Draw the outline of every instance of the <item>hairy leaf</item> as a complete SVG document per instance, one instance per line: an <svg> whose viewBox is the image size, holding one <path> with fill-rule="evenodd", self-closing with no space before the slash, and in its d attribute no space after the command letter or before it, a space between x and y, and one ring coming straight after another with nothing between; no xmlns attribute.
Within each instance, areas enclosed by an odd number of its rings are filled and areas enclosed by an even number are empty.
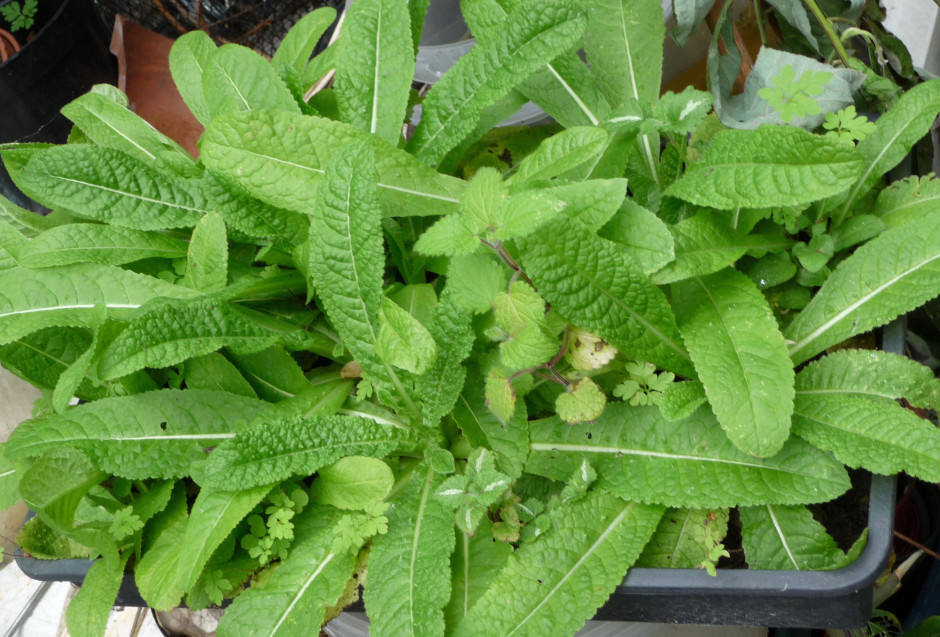
<svg viewBox="0 0 940 637"><path fill-rule="evenodd" d="M324 33L336 18L336 10L329 6L323 6L309 13L296 22L282 39L271 61L272 66L276 71L285 65L293 69L299 74L303 73L318 42Z"/></svg>
<svg viewBox="0 0 940 637"><path fill-rule="evenodd" d="M194 296L195 292L151 277L130 272L116 267L93 264L76 264L69 266L36 270L16 268L0 272L0 343L10 343L30 333L48 327L79 326L92 326L97 323L102 307L110 317L121 318L131 315L144 303L156 297L182 299Z"/></svg>
<svg viewBox="0 0 940 637"><path fill-rule="evenodd" d="M186 243L162 233L136 230L115 226L96 224L76 223L56 227L46 231L29 241L18 254L19 265L30 268L60 266L78 263L96 263L106 265L118 265L148 258L177 258L185 255L187 251Z"/></svg>
<svg viewBox="0 0 940 637"><path fill-rule="evenodd" d="M434 493L443 479L431 470L420 464L401 496L393 501L392 507L388 512L388 533L374 538L369 561L369 577L364 600L370 620L370 634L391 637L444 635L443 608L450 598L450 580L449 563L455 540L454 522L450 507L435 498Z"/></svg>
<svg viewBox="0 0 940 637"><path fill-rule="evenodd" d="M906 179L895 182L883 190L879 194L873 214L877 216L890 227L898 226L921 217L940 207L940 179L930 176L921 177L913 176Z"/></svg>
<svg viewBox="0 0 940 637"><path fill-rule="evenodd" d="M660 270L676 258L674 238L667 225L654 214L631 199L625 199L611 220L599 230L599 235L622 246L641 267L646 274L651 274Z"/></svg>
<svg viewBox="0 0 940 637"><path fill-rule="evenodd" d="M233 437L240 424L262 412L267 406L265 402L225 393L192 389L176 390L169 389L121 397L108 398L81 405L57 415L44 416L23 422L11 437L7 451L10 457L35 457L50 449L77 447L84 449L100 467L116 475L132 479L181 477L188 474L191 463L205 459L205 449Z"/></svg>
<svg viewBox="0 0 940 637"><path fill-rule="evenodd" d="M336 99L342 119L356 127L372 133L396 146L400 137L413 76L414 52L410 38L410 20L408 3L397 0L364 0L353 5L347 10L340 43L341 51L334 84Z"/></svg>
<svg viewBox="0 0 940 637"><path fill-rule="evenodd" d="M193 30L177 38L170 51L169 66L175 84L184 101L198 121L206 126L211 118L210 111L203 87L203 76L216 47L211 38L202 30Z"/></svg>
<svg viewBox="0 0 940 637"><path fill-rule="evenodd" d="M808 203L843 191L857 179L862 170L862 160L854 148L831 138L820 137L789 126L766 126L753 131L724 130L714 137L703 158L688 169L683 177L667 189L665 193L699 205L722 209L743 207L794 206Z"/></svg>
<svg viewBox="0 0 940 637"><path fill-rule="evenodd" d="M791 438L774 458L759 459L739 451L728 439L709 409L701 408L684 421L667 422L656 407L634 407L622 402L609 404L604 413L594 424L569 425L554 417L532 423L526 471L565 481L586 457L599 475L596 486L629 500L658 503L674 507L722 507L767 503L796 504L826 501L843 493L850 485L843 465L799 439Z"/></svg>
<svg viewBox="0 0 940 637"><path fill-rule="evenodd" d="M242 111L263 110L280 110L293 113L299 112L299 108L288 88L281 80L272 66L258 53L246 47L235 44L226 44L216 50L209 56L207 65L202 76L203 91L212 119L222 114Z"/></svg>
<svg viewBox="0 0 940 637"><path fill-rule="evenodd" d="M766 299L747 276L730 268L718 273L676 285L673 290L674 307L680 332L692 358L710 404L730 440L741 450L756 456L769 457L778 452L788 438L793 404L793 371L786 344Z"/></svg>
<svg viewBox="0 0 940 637"><path fill-rule="evenodd" d="M177 570L188 523L188 509L184 483L176 482L167 507L153 518L145 529L146 544L141 558L135 568L135 582L144 600L153 608L159 610L166 610L178 604L184 592L177 578Z"/></svg>
<svg viewBox="0 0 940 637"><path fill-rule="evenodd" d="M369 506L383 501L394 484L395 478L391 468L383 460L359 456L348 456L318 470L318 474L311 487L310 495L317 502L346 510L367 510Z"/></svg>
<svg viewBox="0 0 940 637"><path fill-rule="evenodd" d="M103 560L97 560L88 571L76 595L69 603L65 615L66 627L71 635L104 635L112 609L124 576L124 563L130 555L129 551L125 558L119 564L111 566Z"/></svg>
<svg viewBox="0 0 940 637"><path fill-rule="evenodd" d="M320 415L308 418L297 416L257 421L230 440L219 445L194 477L201 485L221 489L237 489L278 482L296 475L308 475L344 456L351 455L382 457L406 438L407 432L359 416Z"/></svg>
<svg viewBox="0 0 940 637"><path fill-rule="evenodd" d="M225 287L227 281L228 259L228 245L225 224L220 214L212 212L206 215L195 226L189 246L187 257L187 268L182 284L202 292L211 292L220 290Z"/></svg>
<svg viewBox="0 0 940 637"><path fill-rule="evenodd" d="M474 129L483 109L494 104L528 76L572 46L582 34L585 20L568 0L546 0L538 3L538 11L519 11L511 13L505 22L493 28L492 40L480 42L434 85L423 104L421 121L409 144L409 149L419 158L431 165L439 163L449 151Z"/></svg>
<svg viewBox="0 0 940 637"><path fill-rule="evenodd" d="M583 625L621 582L625 574L653 533L663 512L663 507L626 502L596 490L583 498L554 510L550 529L531 543L524 545L509 557L508 563L462 621L455 634L460 637L474 637L514 635L539 636L550 634L571 634Z"/></svg>
<svg viewBox="0 0 940 637"><path fill-rule="evenodd" d="M853 335L865 332L917 307L940 293L940 213L940 209L920 218L917 224L908 224L888 230L859 248L849 257L838 265L812 300L783 332L790 342L790 356L796 364L807 360L829 347Z"/></svg>
<svg viewBox="0 0 940 637"><path fill-rule="evenodd" d="M507 181L509 185L519 187L530 183L550 180L586 161L603 151L608 141L608 134L602 128L585 126L566 129L544 140L535 151L513 167L513 172Z"/></svg>
<svg viewBox="0 0 940 637"><path fill-rule="evenodd" d="M57 386L60 376L90 348L92 337L87 329L62 327L41 330L4 346L0 346L0 361L6 369L35 386L44 389L53 389ZM84 400L93 400L107 396L109 392L107 387L94 385L87 374L73 393Z"/></svg>
<svg viewBox="0 0 940 637"><path fill-rule="evenodd" d="M695 568L708 559L710 550L724 539L728 529L729 510L725 509L712 510L706 509L669 509L664 514L658 527L637 562L636 566L650 568Z"/></svg>
<svg viewBox="0 0 940 637"><path fill-rule="evenodd" d="M493 524L488 518L484 518L475 535L470 536L462 532L456 534L455 550L451 557L451 599L444 611L448 634L452 634L452 628L458 625L487 590L507 562L513 550L509 543L493 541L492 528Z"/></svg>
<svg viewBox="0 0 940 637"><path fill-rule="evenodd" d="M470 353L474 342L474 335L468 313L459 309L451 294L445 293L435 307L427 328L437 345L438 355L432 368L417 380L415 388L415 396L422 404L424 424L432 427L437 425L444 416L451 412L464 385L466 371L462 363Z"/></svg>
<svg viewBox="0 0 940 637"><path fill-rule="evenodd" d="M524 267L548 302L571 322L600 336L628 355L643 360L647 360L688 377L694 376L688 355L682 345L671 309L661 291L652 284L632 258L611 242L594 236L581 225L570 221L563 221L544 228L520 242Z"/></svg>
<svg viewBox="0 0 940 637"><path fill-rule="evenodd" d="M429 332L418 320L387 297L382 297L378 317L378 330L376 335L375 352L384 361L398 367L420 375L429 370L437 359L437 344Z"/></svg>

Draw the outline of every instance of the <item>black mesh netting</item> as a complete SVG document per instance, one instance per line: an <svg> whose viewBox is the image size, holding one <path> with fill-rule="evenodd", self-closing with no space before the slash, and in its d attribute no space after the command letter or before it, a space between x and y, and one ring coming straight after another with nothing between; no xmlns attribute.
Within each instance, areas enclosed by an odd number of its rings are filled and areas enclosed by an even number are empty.
<svg viewBox="0 0 940 637"><path fill-rule="evenodd" d="M230 42L241 44L272 56L287 30L302 17L314 9L324 6L338 7L343 0L95 0L108 24L113 24L114 16L118 13L141 25L159 33L174 38L187 31L198 29L205 29L219 45Z"/></svg>

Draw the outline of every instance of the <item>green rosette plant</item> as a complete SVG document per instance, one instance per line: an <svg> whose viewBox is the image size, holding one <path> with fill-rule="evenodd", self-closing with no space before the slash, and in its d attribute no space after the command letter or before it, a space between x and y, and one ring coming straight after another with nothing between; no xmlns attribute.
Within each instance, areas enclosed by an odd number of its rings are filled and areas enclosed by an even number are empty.
<svg viewBox="0 0 940 637"><path fill-rule="evenodd" d="M843 107L814 132L780 124L730 131L712 113L713 95L691 89L659 96L664 26L658 1L478 0L463 7L478 44L425 96L415 128L411 70L426 3L356 0L335 47L308 59L334 12L316 10L293 27L271 62L237 44L217 47L200 31L179 38L169 60L181 95L204 127L198 162L131 112L122 93L102 85L63 109L76 126L67 145L5 144L0 152L18 187L53 211L38 217L0 199L0 362L44 391L36 412L0 449L0 507L23 498L37 514L18 539L32 555L98 557L66 615L72 635L99 635L126 570L152 608L203 607L231 598L219 635L308 635L363 593L375 635L567 635L582 627L635 564L715 568L731 508L738 507L748 563L761 568L835 568L851 560L865 540L843 553L805 507L837 497L850 487L846 466L940 481L940 431L896 402L936 409L940 388L929 369L895 354L831 347L884 324L940 294L940 211L920 193L937 189L932 175L885 187L884 175L904 159L940 112L940 81L908 90L871 128ZM536 101L558 123L534 129L493 128L527 99ZM310 90L335 68L332 88Z"/></svg>

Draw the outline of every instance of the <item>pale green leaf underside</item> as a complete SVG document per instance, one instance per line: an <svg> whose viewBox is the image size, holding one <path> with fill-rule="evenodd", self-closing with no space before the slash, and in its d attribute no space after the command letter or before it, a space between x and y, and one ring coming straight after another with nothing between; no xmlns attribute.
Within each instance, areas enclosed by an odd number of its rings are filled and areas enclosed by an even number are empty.
<svg viewBox="0 0 940 637"><path fill-rule="evenodd" d="M756 456L767 457L777 453L789 436L790 422L793 406L793 371L783 336L764 296L747 276L730 268L712 275L694 279L674 287L673 302L679 329L688 348L710 404L730 440L741 450Z"/></svg>
<svg viewBox="0 0 940 637"><path fill-rule="evenodd" d="M797 504L826 501L843 493L850 485L843 465L800 439L791 438L775 457L764 459L756 458L735 449L709 409L702 407L684 421L667 422L656 407L632 407L626 403L611 403L596 422L585 425L569 425L554 417L533 423L526 471L558 480L567 480L586 457L599 475L596 486L629 500L663 504L674 507L723 507L766 503Z"/></svg>
<svg viewBox="0 0 940 637"><path fill-rule="evenodd" d="M150 232L99 224L76 223L55 227L39 235L24 245L18 256L19 265L30 268L69 265L76 263L96 263L104 265L119 265L147 258L177 258L186 255L187 245L184 241L156 232Z"/></svg>
<svg viewBox="0 0 940 637"><path fill-rule="evenodd" d="M416 469L405 492L393 502L393 507L388 513L388 533L374 538L369 563L369 583L366 588L365 603L370 619L370 634L380 637L423 637L427 635L444 635L443 608L450 598L450 578L449 563L454 544L454 519L450 507L436 498L433 494L444 479L422 465Z"/></svg>
<svg viewBox="0 0 940 637"><path fill-rule="evenodd" d="M96 325L102 307L110 317L119 318L133 315L142 304L156 297L179 298L191 298L196 292L151 277L130 272L116 267L93 264L77 264L69 266L37 270L14 268L0 273L0 343L10 343L32 332L48 327Z"/></svg>
<svg viewBox="0 0 940 637"><path fill-rule="evenodd" d="M79 447L86 450L101 468L120 476L132 479L181 477L189 474L190 465L205 458L205 449L233 437L241 425L263 411L268 405L264 402L227 393L189 389L150 392L123 397L108 398L77 406L60 414L28 420L19 426L8 444L7 453L14 457L36 457L48 450L63 447Z"/></svg>
<svg viewBox="0 0 940 637"><path fill-rule="evenodd" d="M707 561L710 549L724 539L727 532L729 513L728 509L711 510L707 509L668 509L663 516L658 527L637 562L636 566L648 568L697 568L702 562Z"/></svg>
<svg viewBox="0 0 940 637"><path fill-rule="evenodd" d="M294 69L298 74L302 74L320 38L336 17L336 10L332 7L326 6L313 11L303 17L295 23L281 41L270 63L277 72L284 64Z"/></svg>
<svg viewBox="0 0 940 637"><path fill-rule="evenodd" d="M858 399L842 395L810 395L798 394L795 402L793 433L818 447L831 452L842 462L851 467L863 467L875 473L892 475L903 471L911 475L933 483L940 481L940 430L928 421L895 404Z"/></svg>
<svg viewBox="0 0 940 637"><path fill-rule="evenodd" d="M352 416L322 415L308 418L292 417L259 421L237 434L233 440L223 441L210 455L208 460L195 477L201 485L224 489L235 489L281 481L295 475L308 475L344 456L353 455L381 457L396 447L407 436L406 432L365 418Z"/></svg>
<svg viewBox="0 0 940 637"><path fill-rule="evenodd" d="M650 282L638 264L615 244L595 236L580 224L569 220L542 229L521 242L524 267L546 300L573 324L597 334L627 354L689 377L695 375L675 324L675 319L663 293Z"/></svg>
<svg viewBox="0 0 940 637"><path fill-rule="evenodd" d="M830 570L843 567L850 561L821 524L814 519L812 513L804 506L795 506L764 505L753 507L741 507L740 512L742 528L742 540L748 565L751 569L772 570Z"/></svg>
<svg viewBox="0 0 940 637"><path fill-rule="evenodd" d="M859 248L848 258L838 265L814 298L784 332L791 344L790 353L794 363L800 363L853 335L867 331L919 306L940 293L940 209L920 218L916 224L909 224L888 230Z"/></svg>
<svg viewBox="0 0 940 637"><path fill-rule="evenodd" d="M683 177L667 189L668 194L699 205L728 210L740 207L792 206L806 204L841 192L850 186L862 171L862 159L854 149L834 139L818 136L788 126L765 126L753 131L725 130L716 135L701 161L692 165Z"/></svg>
<svg viewBox="0 0 940 637"><path fill-rule="evenodd" d="M596 490L580 500L558 508L553 512L550 530L533 542L525 545L511 555L506 565L459 625L455 634L459 637L522 636L540 637L555 634L571 634L584 625L621 581L656 528L663 511L661 506L629 503Z"/></svg>

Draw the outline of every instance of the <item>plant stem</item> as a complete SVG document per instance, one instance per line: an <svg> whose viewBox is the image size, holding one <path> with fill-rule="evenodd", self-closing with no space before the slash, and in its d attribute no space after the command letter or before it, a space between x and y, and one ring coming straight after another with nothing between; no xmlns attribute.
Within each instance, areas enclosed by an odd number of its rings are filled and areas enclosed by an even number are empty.
<svg viewBox="0 0 940 637"><path fill-rule="evenodd" d="M804 0L804 2L825 31L826 35L834 47L841 61L846 68L851 68L848 54L838 34L833 27L832 24L822 11L815 0Z"/></svg>
<svg viewBox="0 0 940 637"><path fill-rule="evenodd" d="M762 17L760 6L760 0L754 0L755 19L757 24L761 40L763 46L767 46L767 39Z"/></svg>

